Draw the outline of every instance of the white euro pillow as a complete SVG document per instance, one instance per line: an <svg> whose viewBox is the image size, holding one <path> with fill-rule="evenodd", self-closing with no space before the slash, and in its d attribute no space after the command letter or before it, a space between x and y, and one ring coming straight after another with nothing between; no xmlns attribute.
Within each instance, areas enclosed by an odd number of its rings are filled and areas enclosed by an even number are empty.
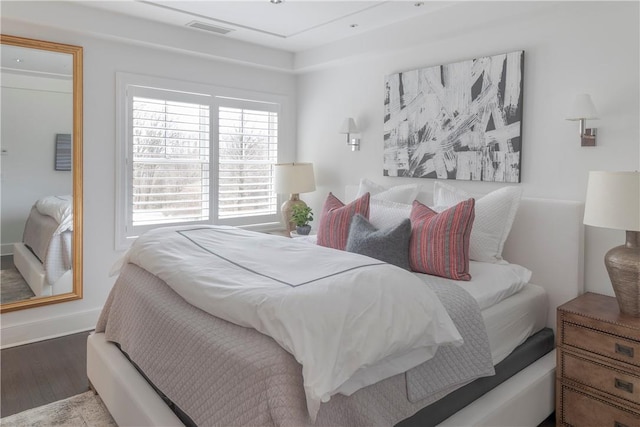
<svg viewBox="0 0 640 427"><path fill-rule="evenodd" d="M476 261L506 264L507 262L502 257L502 251L516 215L522 194L522 189L515 187L504 187L477 199L475 203L475 218L470 238L470 259ZM464 191L437 180L434 184L434 203L436 211L440 211L468 199L473 196Z"/></svg>
<svg viewBox="0 0 640 427"><path fill-rule="evenodd" d="M361 179L356 199L369 192L371 196L371 200L384 200L397 203L412 204L420 190L419 184L409 184L396 186L388 188L373 182L365 178Z"/></svg>
<svg viewBox="0 0 640 427"><path fill-rule="evenodd" d="M373 198L370 201L369 222L378 229L386 229L397 225L410 216L412 206L410 204L398 203L386 200L381 200Z"/></svg>

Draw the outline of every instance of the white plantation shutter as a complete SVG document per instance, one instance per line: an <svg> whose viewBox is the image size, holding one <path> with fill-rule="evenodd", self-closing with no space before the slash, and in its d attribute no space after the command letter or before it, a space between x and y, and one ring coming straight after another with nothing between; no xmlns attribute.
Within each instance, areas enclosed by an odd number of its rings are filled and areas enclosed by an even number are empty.
<svg viewBox="0 0 640 427"><path fill-rule="evenodd" d="M131 152L132 164L132 223L134 227L159 224L205 221L209 219L209 193L210 151L209 106L197 103L178 100L183 97L176 93L138 89L136 93L143 92L146 96L133 96L131 116L132 122Z"/></svg>
<svg viewBox="0 0 640 427"><path fill-rule="evenodd" d="M278 104L219 97L209 95L130 85L127 89L127 157L126 162L127 208L126 235L133 236L160 225L200 223L216 223L236 225L263 224L277 221L277 196L274 190L273 164L277 163L278 147Z"/></svg>
<svg viewBox="0 0 640 427"><path fill-rule="evenodd" d="M244 101L226 99L220 101L218 117L218 219L223 220L230 218L273 217L277 212L277 196L274 190L274 165L277 161L278 145L278 114L273 104L252 103Z"/></svg>

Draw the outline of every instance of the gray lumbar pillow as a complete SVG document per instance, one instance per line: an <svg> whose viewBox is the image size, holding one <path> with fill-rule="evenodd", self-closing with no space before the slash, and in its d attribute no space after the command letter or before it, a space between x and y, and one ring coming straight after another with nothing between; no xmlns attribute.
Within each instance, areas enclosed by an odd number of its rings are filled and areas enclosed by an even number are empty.
<svg viewBox="0 0 640 427"><path fill-rule="evenodd" d="M411 233L411 224L408 218L404 220L399 224L393 227L379 230L375 227L365 218L362 215L358 214L354 216L350 225L346 248L347 251L364 255L392 264L410 271L409 260L409 244Z"/></svg>

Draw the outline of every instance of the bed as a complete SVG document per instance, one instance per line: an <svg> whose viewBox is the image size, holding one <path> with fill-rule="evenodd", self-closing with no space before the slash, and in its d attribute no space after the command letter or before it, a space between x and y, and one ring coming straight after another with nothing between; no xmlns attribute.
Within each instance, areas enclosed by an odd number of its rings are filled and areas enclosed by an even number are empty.
<svg viewBox="0 0 640 427"><path fill-rule="evenodd" d="M38 200L31 209L25 225L22 242L14 243L14 264L34 293L36 297L56 295L72 292L72 251L73 229L72 196L48 196Z"/></svg>
<svg viewBox="0 0 640 427"><path fill-rule="evenodd" d="M582 292L582 205L577 202L523 199L504 251L505 256L510 262L526 265L533 271L532 284L481 312L483 323L487 325L492 361L498 375L481 378L454 391L459 408L437 408L438 403L445 400L430 400L425 409L419 410L426 400L407 404L406 411L392 416L390 425L429 425L435 418L440 425L537 425L553 411L553 392L555 360L552 335L549 347L549 332L555 325L555 307ZM127 358L135 352L127 341L118 343L129 351L126 355L113 343L106 340L104 333L94 333L88 340L88 373L90 381L120 425L183 425L182 421L154 389L135 366L147 364L143 356L133 355L135 363ZM196 318L209 316L172 293L163 281L135 265L127 265L120 279L131 282L125 289L132 291L150 287L144 294L153 296L159 301L145 300L149 304L171 307L155 318L115 321L114 329L128 329L132 323L148 323L158 329L136 332L129 338L134 341L148 340L150 336L157 337L181 322L194 323ZM400 374L355 392L350 399L338 394L322 406L318 416L318 425L337 424L329 407L335 412L376 412L375 408L363 406L349 406L351 402L382 391L377 402L398 407L398 401L384 400L390 389L406 387ZM216 391L199 390L201 394L209 393L217 399L209 405L224 405L225 391L220 397L220 389L228 388L227 397L253 387L254 378L235 376L216 383ZM278 408L285 400L286 390L276 393L266 388L263 394L249 395L246 405L237 405L240 412L250 412L249 407L264 405L277 414ZM526 367L500 367L511 359L523 359L531 352L526 346L536 337L548 347ZM300 405L304 406L304 392L300 385L300 372L294 368L281 374L300 389ZM291 418L287 409L277 425L303 425L309 422L305 418ZM168 360L180 360L182 352L178 351L184 342L167 344ZM511 378L492 386L492 391L476 390L478 382L490 382L499 376ZM272 424L272 420L229 418L233 423L258 424ZM252 329L221 323L226 328L248 334L257 334L269 342L267 338ZM180 305L192 311L166 323L166 318L171 318ZM346 424L359 425L369 418L351 418ZM274 359L292 357L285 351L275 352ZM120 318L135 315L135 310L128 308ZM251 360L255 348L242 357ZM224 418L220 414L217 423L224 425ZM150 363L167 363L154 358ZM127 295L124 300L133 300L134 295ZM203 375L202 371L196 371L195 376ZM173 339L182 340L180 334ZM174 408L179 413L184 408ZM354 188L347 188L348 195ZM515 324L515 328L506 327Z"/></svg>

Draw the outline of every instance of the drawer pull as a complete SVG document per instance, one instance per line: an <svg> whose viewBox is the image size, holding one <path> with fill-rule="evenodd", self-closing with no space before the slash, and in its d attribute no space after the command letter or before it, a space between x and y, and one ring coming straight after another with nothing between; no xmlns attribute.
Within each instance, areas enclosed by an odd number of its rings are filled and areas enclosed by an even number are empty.
<svg viewBox="0 0 640 427"><path fill-rule="evenodd" d="M614 427L629 427L625 424L621 423L617 421L614 421Z"/></svg>
<svg viewBox="0 0 640 427"><path fill-rule="evenodd" d="M615 347L615 352L622 355L629 357L633 357L634 355L634 349L631 347L622 345L616 342Z"/></svg>
<svg viewBox="0 0 640 427"><path fill-rule="evenodd" d="M620 380L621 379L616 378L614 384L615 388L625 391L629 393L633 393L633 383Z"/></svg>

